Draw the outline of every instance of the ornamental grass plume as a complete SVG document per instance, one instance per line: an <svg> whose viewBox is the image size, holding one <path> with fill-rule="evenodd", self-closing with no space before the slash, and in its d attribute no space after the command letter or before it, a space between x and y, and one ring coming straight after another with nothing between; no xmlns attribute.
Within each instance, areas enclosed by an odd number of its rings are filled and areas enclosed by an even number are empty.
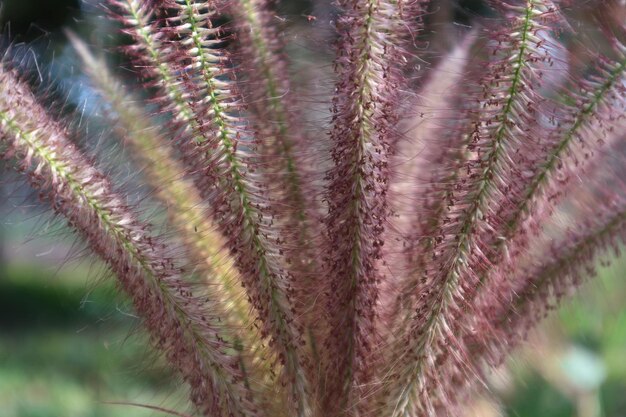
<svg viewBox="0 0 626 417"><path fill-rule="evenodd" d="M626 183L624 179L626 115L626 25L597 13L597 32L583 32L574 2L542 0L491 1L489 19L476 16L467 31L458 26L449 50L432 53L419 41L432 35L427 14L438 6L435 0L336 0L332 97L323 102L330 112L326 123L310 124L308 96L319 100L318 91L299 94L303 87L290 77L289 43L273 0L105 0L104 15L117 21L129 41L122 49L144 90L135 94L75 34L67 33L93 86L107 106L105 116L124 145L175 233L164 234L141 218L141 211L87 151L73 142L72 115L57 116L31 88L20 64L7 53L0 66L0 156L25 178L112 271L140 317L152 343L188 385L191 412L204 416L393 417L462 415L469 395L484 388L489 370L501 363L550 309L594 273L594 265L612 249L618 254L626 236ZM598 1L598 9L624 12L618 2ZM173 242L182 244L184 251L169 250Z"/></svg>

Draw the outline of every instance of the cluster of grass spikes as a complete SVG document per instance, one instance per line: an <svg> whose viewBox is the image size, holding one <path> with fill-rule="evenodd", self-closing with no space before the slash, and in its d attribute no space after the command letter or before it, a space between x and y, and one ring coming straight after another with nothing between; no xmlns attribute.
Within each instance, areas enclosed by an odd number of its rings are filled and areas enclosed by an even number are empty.
<svg viewBox="0 0 626 417"><path fill-rule="evenodd" d="M472 395L484 389L489 375L559 301L593 274L598 258L610 259L626 238L626 184L624 172L626 129L626 26L607 12L599 20L591 42L574 19L576 2L541 0L490 1L488 18L475 16L469 27L459 26L445 54L432 55L420 40L438 0L336 0L331 96L322 103L329 113L313 124L309 99L319 94L296 85L286 49L289 43L273 0L105 0L102 13L119 24L128 41L123 51L142 88L141 95L119 81L100 56L73 34L68 35L92 84L104 102L111 133L122 140L155 204L167 212L167 233L144 220L143 212L77 142L69 115L59 116L31 87L9 51L0 65L0 160L19 173L109 267L151 337L153 346L189 387L189 413L210 417L408 417L461 416ZM612 1L596 1L598 7L624 17L624 6Z"/></svg>

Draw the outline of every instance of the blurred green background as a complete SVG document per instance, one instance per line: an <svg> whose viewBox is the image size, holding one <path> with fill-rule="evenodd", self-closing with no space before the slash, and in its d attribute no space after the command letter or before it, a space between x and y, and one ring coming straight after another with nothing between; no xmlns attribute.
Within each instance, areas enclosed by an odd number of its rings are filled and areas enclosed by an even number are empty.
<svg viewBox="0 0 626 417"><path fill-rule="evenodd" d="M0 417L134 417L160 415L159 412L128 404L110 404L115 402L151 405L185 412L185 389L158 359L148 351L144 335L137 330L138 321L101 266L85 260L81 247L58 223L43 213L23 184L10 178L0 181ZM600 269L599 277L580 291L579 295L533 333L531 341L490 379L491 396L476 400L468 414L478 417L512 416L521 417L626 417L626 258ZM87 118L95 106L79 73L71 69L76 63L64 40L62 28L70 27L92 42L101 45L115 45L114 36L98 40L98 33L112 33L107 28L111 23L103 17L98 1L82 2L75 0L4 0L0 19L6 39L11 39L17 48L23 45L39 59L33 68L44 71L77 108L82 106ZM333 12L326 2L285 1L283 13L295 22L306 20L304 15L315 15L318 30L329 30ZM480 1L462 1L453 7L456 22L484 9Z"/></svg>

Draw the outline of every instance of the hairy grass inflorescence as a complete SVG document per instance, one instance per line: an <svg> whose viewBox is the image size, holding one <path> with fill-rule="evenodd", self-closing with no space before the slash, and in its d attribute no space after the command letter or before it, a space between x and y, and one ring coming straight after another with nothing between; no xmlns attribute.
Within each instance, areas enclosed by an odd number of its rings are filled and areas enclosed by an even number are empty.
<svg viewBox="0 0 626 417"><path fill-rule="evenodd" d="M273 0L106 0L106 15L118 22L130 41L122 49L145 92L132 93L76 35L67 33L100 99L107 103L105 115L120 138L175 233L167 235L145 222L122 190L72 139L71 125L44 106L8 54L0 67L0 156L19 172L110 268L152 337L153 344L187 383L194 412L208 416L385 416L392 417L461 415L469 394L482 388L490 369L500 364L549 310L594 272L595 259L623 245L626 229L626 184L623 179L626 100L626 26L600 17L593 41L578 33L572 2L543 0L492 1L490 18L475 17L473 27L449 37L459 40L436 59L418 41L428 34L428 13L437 0L336 0L334 83L327 124L311 127L307 96L290 76L286 37ZM597 1L599 8L624 8L614 2ZM597 42L599 51L587 52L586 42ZM423 60L434 58L440 62L424 69ZM168 250L172 242L183 245L184 251Z"/></svg>

